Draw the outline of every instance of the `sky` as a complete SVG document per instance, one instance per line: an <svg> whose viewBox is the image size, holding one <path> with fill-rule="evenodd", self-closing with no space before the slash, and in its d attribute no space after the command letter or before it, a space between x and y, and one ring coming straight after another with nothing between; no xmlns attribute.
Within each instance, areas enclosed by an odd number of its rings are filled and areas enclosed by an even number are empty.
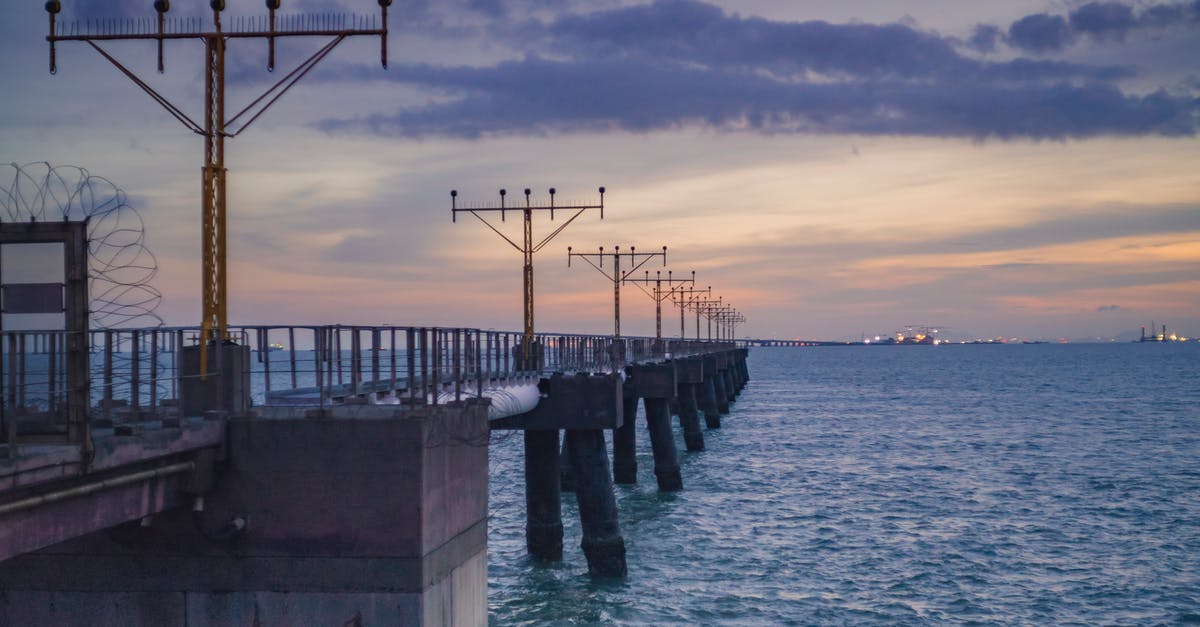
<svg viewBox="0 0 1200 627"><path fill-rule="evenodd" d="M597 187L606 187L604 217L586 212L535 256L536 326L543 331L608 333L612 327L612 283L584 264L567 265L567 249L668 248L667 263L645 267L689 276L746 315L738 337L833 339L887 334L912 323L938 326L965 337L1081 338L1133 333L1153 320L1194 336L1200 329L1200 1L1015 0L1002 3L788 0L711 1L397 0L390 10L389 65L380 67L378 38L348 39L243 134L226 142L231 323L439 325L521 329L521 255L470 215L451 222L450 189L464 202L495 202L502 187L515 199L528 187L537 203L555 186L559 201L597 202ZM76 165L121 187L145 220L145 244L158 260L159 313L169 325L196 324L200 317L200 138L182 126L84 43L57 46L57 75L49 74L43 1L10 2L0 29L0 163ZM202 116L201 43L176 40L165 47L166 72L156 73L154 44L116 41L104 47L189 115ZM228 49L227 109L235 112L326 42L315 38L279 43L276 73L267 73L264 41L234 41ZM64 0L60 21L154 17L148 0ZM622 291L622 333L654 335L654 302L633 285ZM372 0L283 0L283 13L379 13ZM169 15L211 20L206 1L175 0ZM259 0L229 0L225 19L265 14ZM534 235L549 234L564 218L536 215ZM678 334L679 310L666 308L664 335ZM519 239L521 223L511 217L499 227Z"/></svg>

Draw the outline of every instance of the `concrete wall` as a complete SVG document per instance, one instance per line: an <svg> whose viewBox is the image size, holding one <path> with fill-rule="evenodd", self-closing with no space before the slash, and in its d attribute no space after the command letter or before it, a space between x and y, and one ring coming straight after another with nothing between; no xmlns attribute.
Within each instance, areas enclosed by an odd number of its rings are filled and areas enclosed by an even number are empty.
<svg viewBox="0 0 1200 627"><path fill-rule="evenodd" d="M191 512L179 508L156 517L149 527L127 524L0 563L0 625L280 625L483 625L487 622L486 588L487 442L486 405L471 404L398 415L395 408L372 406L346 408L347 415L313 419L287 418L232 420L229 426L229 464L221 469L198 526ZM226 539L219 538L234 516L249 521L245 532Z"/></svg>

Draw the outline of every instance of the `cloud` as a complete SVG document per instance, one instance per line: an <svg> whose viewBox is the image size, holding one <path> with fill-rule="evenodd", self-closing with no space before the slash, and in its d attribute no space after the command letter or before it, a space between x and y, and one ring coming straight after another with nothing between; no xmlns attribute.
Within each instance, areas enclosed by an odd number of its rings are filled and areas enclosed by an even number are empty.
<svg viewBox="0 0 1200 627"><path fill-rule="evenodd" d="M978 52L985 53L990 53L995 51L997 47L997 43L1003 39L1003 34L999 27L989 24L979 24L974 29L971 36L967 41L967 45L972 49Z"/></svg>
<svg viewBox="0 0 1200 627"><path fill-rule="evenodd" d="M1114 313L1119 311L1123 311L1123 308L1118 305L1107 305L1105 306L1101 306L1096 309L1096 313Z"/></svg>
<svg viewBox="0 0 1200 627"><path fill-rule="evenodd" d="M1044 82L1008 83L1003 81L967 80L944 83L890 79L825 82L782 80L758 73L628 59L562 62L533 57L482 68L400 65L388 73L391 80L424 87L449 96L445 101L392 113L320 121L319 127L328 132L356 131L388 136L424 137L434 135L470 138L589 131L645 132L686 127L765 133L853 133L875 135L917 135L945 137L1057 139L1103 135L1147 135L1188 136L1196 134L1198 103L1192 98L1159 91L1144 96L1123 94L1116 86L1100 82Z"/></svg>
<svg viewBox="0 0 1200 627"><path fill-rule="evenodd" d="M784 22L729 14L713 5L693 0L659 0L653 3L582 14L567 15L547 24L532 23L520 34L525 40L536 39L549 54L580 59L634 59L657 63L668 61L714 69L767 73L779 79L799 80L888 79L959 79L982 78L1030 80L1074 78L1107 78L1128 74L1128 70L1059 63L1045 64L1022 59L1017 64L987 63L962 56L955 48L956 41L903 24L832 24L824 21ZM992 27L980 26L980 46L985 43Z"/></svg>
<svg viewBox="0 0 1200 627"><path fill-rule="evenodd" d="M1139 75L1133 68L1021 57L993 62L963 55L960 40L920 30L909 24L833 24L821 21L794 22L740 16L697 0L661 0L583 13L562 12L499 30L497 36L524 57L474 65L402 64L385 74L365 66L336 65L318 74L324 80L388 80L423 89L434 96L424 105L318 122L326 132L362 132L386 136L475 138L497 136L616 131L639 133L682 128L761 133L840 133L1010 139L1058 139L1104 136L1194 136L1200 124L1200 101L1184 87L1128 94L1117 82ZM1074 34L1066 18L1046 14L1019 19L1006 37L1049 51ZM1096 32L1117 27L1117 12L1087 11L1079 9L1079 28ZM980 25L968 45L978 49L993 48L1001 36L999 28Z"/></svg>
<svg viewBox="0 0 1200 627"><path fill-rule="evenodd" d="M1120 41L1132 29L1137 27L1138 23L1134 15L1132 7L1118 2L1091 2L1071 12L1069 17L1071 29L1078 33L1085 33L1099 38L1112 37Z"/></svg>
<svg viewBox="0 0 1200 627"><path fill-rule="evenodd" d="M1138 236L1156 236L1200 231L1200 206L1192 204L1181 205L1093 207L1084 212L1073 212L1062 215L1050 215L1026 225L984 231L971 235L976 250L1010 250L1030 247ZM947 243L947 250L952 250L951 244Z"/></svg>
<svg viewBox="0 0 1200 627"><path fill-rule="evenodd" d="M1008 43L1013 46L1029 52L1043 52L1060 50L1068 45L1073 39L1074 35L1066 19L1061 16L1042 13L1026 16L1014 22L1009 28L1007 38Z"/></svg>
<svg viewBox="0 0 1200 627"><path fill-rule="evenodd" d="M1097 41L1123 41L1129 34L1141 30L1159 30L1167 28L1196 28L1200 23L1200 1L1191 0L1184 3L1152 4L1135 13L1133 7L1125 3L1093 1L1077 7L1066 16L1043 13L1025 16L1015 21L1009 26L1005 40L1010 46L1026 52L1045 53L1062 50L1084 36Z"/></svg>

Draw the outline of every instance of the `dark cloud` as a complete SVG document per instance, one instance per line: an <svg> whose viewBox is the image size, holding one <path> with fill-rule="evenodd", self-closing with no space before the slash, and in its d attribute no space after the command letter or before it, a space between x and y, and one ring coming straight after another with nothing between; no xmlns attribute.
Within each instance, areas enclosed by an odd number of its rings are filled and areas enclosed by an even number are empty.
<svg viewBox="0 0 1200 627"><path fill-rule="evenodd" d="M1071 12L1069 19L1070 26L1075 32L1088 34L1099 38L1112 37L1118 40L1124 39L1125 35L1138 25L1133 10L1129 5L1116 2L1091 2Z"/></svg>
<svg viewBox="0 0 1200 627"><path fill-rule="evenodd" d="M1002 40L1003 34L999 27L989 24L979 24L975 28L966 43L972 49L978 52L985 53L990 53L996 50L998 42Z"/></svg>
<svg viewBox="0 0 1200 627"><path fill-rule="evenodd" d="M475 138L487 135L537 134L594 130L651 131L689 126L768 133L849 133L939 136L1058 139L1102 135L1192 135L1197 131L1196 100L1159 91L1145 96L1127 95L1112 85L1093 81L1079 86L1068 82L1012 84L979 80L938 83L892 80L837 82L803 82L777 79L757 73L648 63L631 59L576 62L532 58L483 68L465 67L397 66L387 74L393 80L457 95L446 103L363 118L327 120L319 124L325 131L363 130L376 134L414 137L440 135Z"/></svg>
<svg viewBox="0 0 1200 627"><path fill-rule="evenodd" d="M1149 28L1163 28L1173 26L1193 26L1200 22L1200 0L1194 0L1190 3L1170 5L1155 5L1145 8L1140 15L1140 25Z"/></svg>
<svg viewBox="0 0 1200 627"><path fill-rule="evenodd" d="M1026 52L1045 53L1062 50L1081 37L1086 37L1100 41L1122 41L1130 34L1139 30L1158 30L1171 27L1194 28L1200 24L1200 1L1192 0L1186 3L1170 4L1154 4L1143 6L1137 14L1132 6L1121 2L1107 2L1095 1L1076 7L1066 17L1044 13L1026 16L1015 21L1010 25L1005 40L1010 46Z"/></svg>
<svg viewBox="0 0 1200 627"><path fill-rule="evenodd" d="M1067 46L1073 40L1074 35L1066 19L1061 16L1046 14L1036 14L1023 17L1012 24L1008 31L1007 40L1010 45L1027 51L1040 53L1059 50Z"/></svg>
<svg viewBox="0 0 1200 627"><path fill-rule="evenodd" d="M1008 79L1012 68L967 58L959 54L951 40L901 24L833 24L821 21L783 22L727 14L716 6L691 0L662 0L649 4L563 17L551 23L528 28L524 36L543 40L542 49L579 59L643 59L656 62L671 61L704 67L770 73L780 78L803 79L812 74L831 79L861 78L956 79L984 76ZM1031 61L1021 61L1022 78L1063 78L1113 72L1114 68L1097 68L1067 64L1041 65Z"/></svg>
<svg viewBox="0 0 1200 627"><path fill-rule="evenodd" d="M658 0L652 3L528 20L496 33L526 57L483 66L396 65L387 74L365 66L334 66L320 73L322 80L393 80L438 94L435 104L349 119L323 120L319 126L329 132L359 131L398 136L444 136L465 137L617 130L638 132L687 127L771 133L849 133L959 137L1057 139L1115 135L1193 136L1200 125L1200 103L1186 88L1127 94L1116 82L1138 74L1133 68L1020 57L995 63L963 55L960 41L901 24L833 24L821 21L791 22L739 16L698 0ZM1053 50L1077 34L1065 17L1042 14L1019 19L1009 30L1006 41L1037 50ZM1095 2L1076 11L1080 31L1114 37L1124 13ZM998 28L980 25L968 45L981 49L995 46L1001 35Z"/></svg>

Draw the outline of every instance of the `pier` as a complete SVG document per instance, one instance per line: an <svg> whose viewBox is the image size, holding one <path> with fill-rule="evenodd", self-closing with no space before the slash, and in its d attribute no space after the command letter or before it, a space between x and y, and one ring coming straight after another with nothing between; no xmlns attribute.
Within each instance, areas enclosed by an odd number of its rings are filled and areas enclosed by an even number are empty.
<svg viewBox="0 0 1200 627"><path fill-rule="evenodd" d="M704 449L700 417L714 429L749 378L745 349L728 342L537 333L530 354L523 354L524 334L468 329L336 326L231 326L232 342L206 347L208 370L200 371L199 327L89 331L87 359L90 386L82 398L66 384L71 341L64 332L3 332L3 437L0 458L0 623L51 624L84 620L113 624L288 624L287 616L365 624L481 624L486 623L487 453L490 430L521 430L525 441L528 550L537 559L562 558L561 474L567 467L579 507L583 551L593 577L620 577L628 571L612 483L636 481L634 415L643 402L659 491L683 489L671 414L675 414L689 452ZM611 458L602 431L613 430Z"/></svg>

